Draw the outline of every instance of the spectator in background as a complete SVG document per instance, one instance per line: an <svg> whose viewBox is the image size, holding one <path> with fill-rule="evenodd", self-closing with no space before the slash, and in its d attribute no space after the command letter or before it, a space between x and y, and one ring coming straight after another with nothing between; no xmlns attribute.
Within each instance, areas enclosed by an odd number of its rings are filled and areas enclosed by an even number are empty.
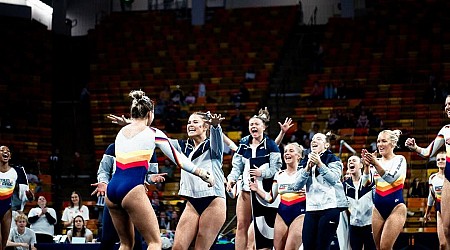
<svg viewBox="0 0 450 250"><path fill-rule="evenodd" d="M322 99L322 98L324 94L324 90L323 88L318 81L315 81L309 97L307 100L307 103L309 106Z"/></svg>
<svg viewBox="0 0 450 250"><path fill-rule="evenodd" d="M336 96L336 91L337 93L336 89L331 81L327 83L324 89L324 98L327 99L334 99Z"/></svg>
<svg viewBox="0 0 450 250"><path fill-rule="evenodd" d="M176 210L172 211L171 217L170 230L176 231L175 230L177 226L179 221L179 217L178 212L179 211Z"/></svg>
<svg viewBox="0 0 450 250"><path fill-rule="evenodd" d="M241 136L244 136L248 131L247 124L245 116L241 113L241 111L239 107L236 107L234 110L233 114L230 117L229 121L229 126L227 129L227 131L240 131L242 132Z"/></svg>
<svg viewBox="0 0 450 250"><path fill-rule="evenodd" d="M164 210L164 204L160 201L159 196L159 192L155 190L155 191L152 192L152 195L150 199L151 204L156 214L158 214L160 210L161 211Z"/></svg>
<svg viewBox="0 0 450 250"><path fill-rule="evenodd" d="M11 229L8 240L6 246L9 247L13 247L17 250L27 250L29 249L34 250L38 250L34 245L36 242L36 236L34 231L26 227L27 223L27 216L24 214L19 214L14 218L16 227Z"/></svg>
<svg viewBox="0 0 450 250"><path fill-rule="evenodd" d="M411 185L408 192L408 197L411 198L425 198L427 193L426 187L425 183L421 182L421 179L416 177L411 184Z"/></svg>
<svg viewBox="0 0 450 250"><path fill-rule="evenodd" d="M310 130L308 132L307 138L311 141L315 134L319 132L320 128L320 125L318 123L312 122Z"/></svg>
<svg viewBox="0 0 450 250"><path fill-rule="evenodd" d="M340 127L340 123L338 115L336 111L332 111L329 116L328 123L328 129L333 131L335 134Z"/></svg>
<svg viewBox="0 0 450 250"><path fill-rule="evenodd" d="M170 220L167 216L165 211L160 211L159 213L158 220L159 228L162 229L169 230L170 228Z"/></svg>
<svg viewBox="0 0 450 250"><path fill-rule="evenodd" d="M60 155L60 152L58 148L55 148L52 153L49 157L50 173L51 173L53 178L54 178L54 182L57 188L60 185L62 168L62 159Z"/></svg>
<svg viewBox="0 0 450 250"><path fill-rule="evenodd" d="M250 93L248 89L247 88L244 83L241 83L240 86L239 93L240 97L240 101L243 102L248 102L250 99Z"/></svg>
<svg viewBox="0 0 450 250"><path fill-rule="evenodd" d="M198 88L198 97L205 97L206 95L206 88L205 83L204 83L202 78L199 79Z"/></svg>
<svg viewBox="0 0 450 250"><path fill-rule="evenodd" d="M184 93L180 86L181 85L176 85L175 89L171 92L171 99L174 104L180 105L184 105L184 97L185 99Z"/></svg>
<svg viewBox="0 0 450 250"><path fill-rule="evenodd" d="M361 111L358 118L356 125L357 128L368 128L370 127L370 123L369 120L368 115L367 115L365 110L361 110Z"/></svg>
<svg viewBox="0 0 450 250"><path fill-rule="evenodd" d="M192 91L187 94L184 100L184 102L187 104L194 104L196 102L196 98Z"/></svg>
<svg viewBox="0 0 450 250"><path fill-rule="evenodd" d="M93 238L93 234L92 231L87 228L86 227L85 221L82 215L78 215L74 217L72 227L67 233L68 238L71 243L74 236L75 237L83 237L85 238L85 242L92 242Z"/></svg>
<svg viewBox="0 0 450 250"><path fill-rule="evenodd" d="M88 207L82 204L82 200L81 196L78 191L73 191L71 194L70 205L66 207L63 213L61 220L63 223L64 228L72 228L73 223L73 219L78 215L82 215L83 219L85 220L89 220L89 212Z"/></svg>
<svg viewBox="0 0 450 250"><path fill-rule="evenodd" d="M290 138L290 142L296 142L300 145L301 145L305 148L306 148L305 141L310 138L308 138L308 133L302 129L302 120L297 120L297 128ZM308 147L309 149L309 144Z"/></svg>
<svg viewBox="0 0 450 250"><path fill-rule="evenodd" d="M43 196L39 196L37 201L38 207L33 208L29 211L28 218L30 223L30 227L36 234L36 239L38 243L53 243L54 231L54 226L57 222L57 218L55 210L47 207L47 199Z"/></svg>
<svg viewBox="0 0 450 250"><path fill-rule="evenodd" d="M245 74L245 81L247 82L251 82L255 81L256 77L255 69L252 67L250 68L249 68Z"/></svg>

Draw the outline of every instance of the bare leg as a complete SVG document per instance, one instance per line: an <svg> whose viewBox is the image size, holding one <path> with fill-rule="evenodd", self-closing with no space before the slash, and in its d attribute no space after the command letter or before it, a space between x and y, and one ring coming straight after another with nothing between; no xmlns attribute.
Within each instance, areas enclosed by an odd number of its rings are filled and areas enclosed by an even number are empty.
<svg viewBox="0 0 450 250"><path fill-rule="evenodd" d="M238 197L236 208L237 220L237 227L235 241L235 249L246 249L247 245L248 237L248 232L251 221L252 216L251 205L251 200L250 192L245 191L241 191Z"/></svg>
<svg viewBox="0 0 450 250"><path fill-rule="evenodd" d="M300 247L302 243L302 232L303 228L304 214L303 214L299 216L290 224L288 231L288 236L286 241L286 245L285 249L288 250L298 250Z"/></svg>
<svg viewBox="0 0 450 250"><path fill-rule="evenodd" d="M373 235L375 243L377 249L380 249L381 238L382 232L383 227L385 222L383 218L375 207L373 208L372 221L372 227Z"/></svg>
<svg viewBox="0 0 450 250"><path fill-rule="evenodd" d="M437 212L437 231L439 242L439 249L441 250L445 250L447 245L446 239L444 234L444 230L442 224L441 212Z"/></svg>
<svg viewBox="0 0 450 250"><path fill-rule="evenodd" d="M195 249L197 250L210 249L214 242L220 230L225 222L226 218L226 204L225 199L218 197L213 200L209 206L205 210L200 217L199 223L199 227L197 236L195 244Z"/></svg>
<svg viewBox="0 0 450 250"><path fill-rule="evenodd" d="M9 209L3 216L2 220L1 221L1 227L0 225L1 233L0 235L1 239L0 238L1 242L0 250L4 250L6 247L7 241L9 237L10 229L11 225L12 215L11 209Z"/></svg>
<svg viewBox="0 0 450 250"><path fill-rule="evenodd" d="M441 196L441 215L443 232L447 243L447 246L450 246L450 183L445 177Z"/></svg>
<svg viewBox="0 0 450 250"><path fill-rule="evenodd" d="M172 249L175 250L186 250L188 249L196 234L197 234L199 221L199 216L198 214L190 202L188 202L181 216L178 224L176 228L176 232L181 232L176 234L175 233L175 237Z"/></svg>
<svg viewBox="0 0 450 250"><path fill-rule="evenodd" d="M115 227L120 240L120 250L132 250L134 243L134 233L133 226L126 211L118 205L112 203L106 196L105 202L108 207L114 226Z"/></svg>
<svg viewBox="0 0 450 250"><path fill-rule="evenodd" d="M274 249L276 250L280 250L285 249L286 242L288 235L288 227L285 223L284 221L279 214L277 214L275 219L274 228L274 241L273 239L274 245Z"/></svg>
<svg viewBox="0 0 450 250"><path fill-rule="evenodd" d="M255 250L256 248L255 238L254 225L252 220L251 223L250 223L247 235L248 238L246 248L244 249L249 250Z"/></svg>
<svg viewBox="0 0 450 250"><path fill-rule="evenodd" d="M145 240L148 246L147 249L150 250L157 249L161 249L162 245L158 223L156 215L146 194L145 190L144 185L140 185L133 188L125 197L122 202L122 207L127 211L132 222L134 224ZM131 230L133 229L131 226Z"/></svg>
<svg viewBox="0 0 450 250"><path fill-rule="evenodd" d="M405 204L398 204L393 210L385 222L382 232L380 244L380 250L389 250L393 249L393 247L397 238L403 229L404 223L405 225L407 209Z"/></svg>

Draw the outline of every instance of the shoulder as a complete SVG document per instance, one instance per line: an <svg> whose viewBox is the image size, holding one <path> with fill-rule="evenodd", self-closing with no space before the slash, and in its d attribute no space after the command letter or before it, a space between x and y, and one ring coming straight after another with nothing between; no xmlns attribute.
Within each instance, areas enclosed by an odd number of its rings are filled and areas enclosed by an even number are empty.
<svg viewBox="0 0 450 250"><path fill-rule="evenodd" d="M108 145L107 149L105 150L105 154L111 156L115 156L115 143L111 143L113 144Z"/></svg>

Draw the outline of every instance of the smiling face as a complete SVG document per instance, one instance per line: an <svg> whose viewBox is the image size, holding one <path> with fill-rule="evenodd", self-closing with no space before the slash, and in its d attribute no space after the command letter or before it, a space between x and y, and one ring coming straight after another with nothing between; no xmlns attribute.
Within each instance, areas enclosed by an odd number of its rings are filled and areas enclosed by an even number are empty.
<svg viewBox="0 0 450 250"><path fill-rule="evenodd" d="M329 144L326 139L326 137L324 134L320 133L316 133L313 137L311 143L310 142L311 147L311 151L317 153L321 153L325 151L329 146Z"/></svg>
<svg viewBox="0 0 450 250"><path fill-rule="evenodd" d="M251 136L256 139L261 139L266 128L263 121L260 119L255 117L251 117L249 121L249 131Z"/></svg>
<svg viewBox="0 0 450 250"><path fill-rule="evenodd" d="M385 156L393 153L394 147L393 143L390 139L388 134L385 132L381 132L378 137L377 140L377 145L378 151L381 156Z"/></svg>
<svg viewBox="0 0 450 250"><path fill-rule="evenodd" d="M192 114L189 118L187 125L187 133L189 137L193 137L197 136L206 135L206 131L208 130L208 125L203 121L202 117L196 114Z"/></svg>
<svg viewBox="0 0 450 250"><path fill-rule="evenodd" d="M450 96L447 96L446 100L445 101L445 105L444 110L448 117L449 119L450 117Z"/></svg>
<svg viewBox="0 0 450 250"><path fill-rule="evenodd" d="M74 193L72 193L71 196L71 200L74 205L75 206L79 206L79 198L78 194Z"/></svg>
<svg viewBox="0 0 450 250"><path fill-rule="evenodd" d="M297 166L301 158L301 153L299 147L292 144L289 144L285 146L284 151L284 157L285 163L289 166Z"/></svg>
<svg viewBox="0 0 450 250"><path fill-rule="evenodd" d="M362 167L361 159L357 156L350 156L347 163L347 172L352 175L359 172L360 174L361 165Z"/></svg>
<svg viewBox="0 0 450 250"><path fill-rule="evenodd" d="M11 154L10 149L6 146L0 146L1 160L2 163L8 163L11 158Z"/></svg>
<svg viewBox="0 0 450 250"><path fill-rule="evenodd" d="M444 170L446 166L446 153L444 152L440 152L442 153L438 153L436 157L436 161L437 165L440 170Z"/></svg>

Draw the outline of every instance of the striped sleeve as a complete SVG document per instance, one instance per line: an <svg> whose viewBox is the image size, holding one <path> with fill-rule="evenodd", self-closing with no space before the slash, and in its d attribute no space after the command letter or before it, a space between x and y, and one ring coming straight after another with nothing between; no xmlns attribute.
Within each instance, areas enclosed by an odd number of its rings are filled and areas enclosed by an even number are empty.
<svg viewBox="0 0 450 250"><path fill-rule="evenodd" d="M155 143L156 147L160 148L163 153L173 162L181 168L186 171L193 174L196 171L197 167L183 154L177 151L166 135L161 131L158 129L154 129L156 134L155 137Z"/></svg>

